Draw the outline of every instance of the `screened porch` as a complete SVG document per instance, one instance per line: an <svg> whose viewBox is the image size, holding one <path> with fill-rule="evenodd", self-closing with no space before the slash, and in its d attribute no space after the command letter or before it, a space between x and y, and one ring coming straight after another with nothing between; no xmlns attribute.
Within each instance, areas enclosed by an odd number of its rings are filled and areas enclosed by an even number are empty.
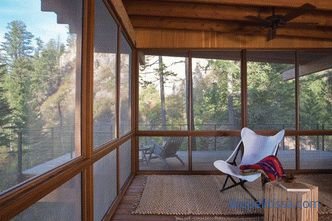
<svg viewBox="0 0 332 221"><path fill-rule="evenodd" d="M252 0L162 0L40 0L14 1L4 0L0 5L0 131L0 220L30 221L49 220L92 220L137 221L141 220L206 221L263 220L265 212L259 209L247 211L231 208L230 200L248 200L240 188L220 194L226 175L213 166L215 161L228 159L241 140L241 129L248 127L260 136L272 136L283 129L286 134L278 145L277 156L286 174L295 176L295 180L317 186L319 190L319 202L323 205L318 212L319 220L332 220L332 174L332 3L321 0L294 0L289 2L273 0L267 2ZM245 184L256 195L264 198L261 179Z"/></svg>

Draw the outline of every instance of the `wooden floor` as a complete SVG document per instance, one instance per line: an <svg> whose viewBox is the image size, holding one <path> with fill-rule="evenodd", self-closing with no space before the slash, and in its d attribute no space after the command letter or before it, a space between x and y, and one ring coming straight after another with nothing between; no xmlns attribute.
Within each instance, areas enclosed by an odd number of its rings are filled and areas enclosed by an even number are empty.
<svg viewBox="0 0 332 221"><path fill-rule="evenodd" d="M114 215L111 220L114 221L175 221L177 217L173 216L149 215L132 215L131 212L136 204L139 200L144 188L144 182L147 176L140 175L135 177L132 183L129 187L124 197L121 201ZM326 197L332 198L332 192L331 188L326 185L332 180L332 174L324 175L325 179L320 181L316 179L314 174L311 178L309 174L307 179L303 180L318 186L319 188ZM319 220L322 221L332 220L332 215L324 215L319 217ZM243 220L240 217L239 220ZM327 206L332 206L331 204ZM207 218L209 217L204 217Z"/></svg>
<svg viewBox="0 0 332 221"><path fill-rule="evenodd" d="M140 198L142 191L143 193L145 176L136 176L133 181L131 185L129 187L125 195L111 220L114 221L168 221L175 221L175 217L173 216L166 216L144 215L131 215L131 212L136 203Z"/></svg>

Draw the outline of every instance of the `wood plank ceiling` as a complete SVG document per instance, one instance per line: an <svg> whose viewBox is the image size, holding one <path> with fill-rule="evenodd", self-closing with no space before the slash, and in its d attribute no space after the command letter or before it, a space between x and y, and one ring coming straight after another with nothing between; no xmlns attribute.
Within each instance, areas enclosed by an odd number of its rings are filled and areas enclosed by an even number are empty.
<svg viewBox="0 0 332 221"><path fill-rule="evenodd" d="M316 46L312 42L328 43L327 46L331 45L332 39L332 1L320 0L306 0L302 1L298 0L222 0L166 0L162 1L150 0L124 0L123 2L130 19L137 35L144 33L145 37L149 38L146 33L151 34L163 33L169 36L174 32L188 33L192 32L193 37L199 32L221 36L225 39L231 39L237 36L243 36L248 39L259 39L259 41L267 41L268 28L250 20L247 16L258 16L264 19L272 15L273 9L277 15L284 15L293 9L301 6L306 3L310 3L317 8L290 21L287 25L277 29L276 39L271 41L269 44L273 45L273 41L278 42L282 39L286 42L293 42L296 40L303 43L310 42L314 48ZM150 40L156 40L156 36L151 36ZM301 25L300 24L312 23L309 25ZM137 42L139 48L141 42Z"/></svg>

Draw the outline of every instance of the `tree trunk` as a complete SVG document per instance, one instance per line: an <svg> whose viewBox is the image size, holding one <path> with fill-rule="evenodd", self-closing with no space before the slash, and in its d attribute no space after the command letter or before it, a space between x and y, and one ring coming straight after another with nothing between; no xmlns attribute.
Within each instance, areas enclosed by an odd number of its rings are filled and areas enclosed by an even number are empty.
<svg viewBox="0 0 332 221"><path fill-rule="evenodd" d="M166 117L165 100L164 83L164 74L162 56L159 56L159 72L160 90L161 108L161 112L162 126L162 130L166 130L167 129L166 124Z"/></svg>
<svg viewBox="0 0 332 221"><path fill-rule="evenodd" d="M235 129L234 126L235 122L234 115L233 98L233 78L232 73L228 72L227 73L227 98L228 116L228 122L230 126L229 130L230 129Z"/></svg>
<svg viewBox="0 0 332 221"><path fill-rule="evenodd" d="M64 136L63 129L63 116L61 108L61 102L60 100L57 104L58 114L59 114L60 128L58 134L59 132L59 136L61 144L62 149L64 149L65 148L64 143L63 134Z"/></svg>
<svg viewBox="0 0 332 221"><path fill-rule="evenodd" d="M18 148L17 155L18 159L17 166L18 173L17 174L17 180L18 182L22 182L22 167L23 169L22 165L23 157L22 158L23 152L22 135L22 131L21 129L18 133Z"/></svg>
<svg viewBox="0 0 332 221"><path fill-rule="evenodd" d="M233 79L232 72L227 72L227 101L228 117L229 129L235 129L235 119L234 115L235 115L234 111L233 102ZM232 140L230 145L233 146L235 146L237 141L235 140L237 139L230 139Z"/></svg>

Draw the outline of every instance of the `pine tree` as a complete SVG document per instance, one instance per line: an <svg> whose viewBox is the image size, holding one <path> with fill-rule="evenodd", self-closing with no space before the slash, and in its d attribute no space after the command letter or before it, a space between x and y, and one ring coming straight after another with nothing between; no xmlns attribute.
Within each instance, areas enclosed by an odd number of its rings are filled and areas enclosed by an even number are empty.
<svg viewBox="0 0 332 221"><path fill-rule="evenodd" d="M0 65L0 113L1 117L0 118L0 146L9 146L10 141L9 131L5 129L8 128L10 125L10 117L11 111L9 107L9 105L6 98L2 95L4 95L4 90L3 86L4 76L6 73L5 65L1 64L3 65Z"/></svg>
<svg viewBox="0 0 332 221"><path fill-rule="evenodd" d="M4 38L5 40L1 45L2 51L3 49L6 53L6 57L7 61L8 62L12 64L16 60L20 58L29 56L33 53L33 48L31 44L32 43L33 35L29 32L27 31L25 23L21 21L14 20L7 25L8 32L6 33Z"/></svg>
<svg viewBox="0 0 332 221"><path fill-rule="evenodd" d="M8 32L5 34L4 41L1 45L1 49L4 55L4 61L7 65L8 74L5 75L3 85L5 91L5 95L8 102L9 106L12 111L11 116L11 124L18 129L23 129L26 125L29 117L29 103L32 96L30 94L30 74L33 70L31 56L33 52L33 47L31 44L33 37L31 33L27 31L26 26L22 21L12 21L7 25Z"/></svg>

